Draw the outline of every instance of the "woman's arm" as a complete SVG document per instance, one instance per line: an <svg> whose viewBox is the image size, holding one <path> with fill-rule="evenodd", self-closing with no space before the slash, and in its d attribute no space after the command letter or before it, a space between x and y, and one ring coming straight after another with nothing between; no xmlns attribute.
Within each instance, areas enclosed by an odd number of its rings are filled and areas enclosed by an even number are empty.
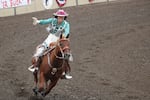
<svg viewBox="0 0 150 100"><path fill-rule="evenodd" d="M55 19L53 18L47 18L49 19L45 19L39 20L39 24L43 25L47 24L52 23L52 21Z"/></svg>
<svg viewBox="0 0 150 100"><path fill-rule="evenodd" d="M64 30L64 34L65 38L69 33L70 35L70 25L67 21L66 26Z"/></svg>
<svg viewBox="0 0 150 100"><path fill-rule="evenodd" d="M43 25L47 24L52 23L53 20L55 20L55 18L51 18L40 20L39 21L36 17L32 17L33 21L33 25L35 25L39 24Z"/></svg>

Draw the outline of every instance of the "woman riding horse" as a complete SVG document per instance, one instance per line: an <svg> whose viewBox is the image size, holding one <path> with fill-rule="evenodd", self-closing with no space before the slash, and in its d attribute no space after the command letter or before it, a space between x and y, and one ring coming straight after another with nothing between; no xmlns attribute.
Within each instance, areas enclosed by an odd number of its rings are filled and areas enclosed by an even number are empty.
<svg viewBox="0 0 150 100"><path fill-rule="evenodd" d="M61 9L59 10L55 13L53 14L54 16L54 18L50 18L42 20L38 20L37 18L33 17L32 16L33 20L33 25L37 25L38 24L42 25L49 24L48 28L47 26L47 31L50 33L43 43L37 47L36 53L33 55L33 59L32 60L33 66L32 66L28 69L34 73L38 68L39 58L39 56L40 58L47 49L48 49L50 44L57 41L59 38L60 34L63 34L63 37L67 37L66 36L71 33L69 33L70 31L70 25L66 20L66 19L68 15L64 10ZM69 75L69 72L66 72L64 76L65 76L65 79L71 79L72 77L73 76ZM70 59L72 59L72 55L70 55ZM69 62L67 65L69 66Z"/></svg>
<svg viewBox="0 0 150 100"><path fill-rule="evenodd" d="M63 39L62 35L61 35L59 40L56 42L55 49L54 47L51 51L47 50L49 51L45 53L44 54L42 58L42 61L39 68L40 72L39 70L39 82L38 80L38 75L36 72L34 75L35 80L36 84L35 88L33 89L33 93L34 91L35 95L40 94L44 97L47 95L56 84L58 81L62 76L62 74L68 67L67 63L69 59L71 53L70 52L70 43L68 38L69 36L68 34L65 39L64 37ZM37 85L38 81L39 83L39 87L37 87ZM68 70L70 70L69 68Z"/></svg>

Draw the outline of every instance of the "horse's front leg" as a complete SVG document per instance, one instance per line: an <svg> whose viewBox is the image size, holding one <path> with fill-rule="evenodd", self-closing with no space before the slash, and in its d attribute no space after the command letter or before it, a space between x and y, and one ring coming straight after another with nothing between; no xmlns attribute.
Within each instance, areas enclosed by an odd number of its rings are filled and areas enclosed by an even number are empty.
<svg viewBox="0 0 150 100"><path fill-rule="evenodd" d="M42 92L44 90L44 86L45 80L44 73L42 72L40 72L39 83L39 87L38 92Z"/></svg>
<svg viewBox="0 0 150 100"><path fill-rule="evenodd" d="M38 79L38 71L36 71L33 73L34 77L34 83L35 85L33 86L37 87Z"/></svg>
<svg viewBox="0 0 150 100"><path fill-rule="evenodd" d="M47 88L46 89L45 93L44 91L43 94L41 95L46 96L56 84L58 80L58 79L55 80L50 82Z"/></svg>
<svg viewBox="0 0 150 100"><path fill-rule="evenodd" d="M65 62L64 66L65 70L65 73L70 73L71 72L71 68L69 63L66 59Z"/></svg>

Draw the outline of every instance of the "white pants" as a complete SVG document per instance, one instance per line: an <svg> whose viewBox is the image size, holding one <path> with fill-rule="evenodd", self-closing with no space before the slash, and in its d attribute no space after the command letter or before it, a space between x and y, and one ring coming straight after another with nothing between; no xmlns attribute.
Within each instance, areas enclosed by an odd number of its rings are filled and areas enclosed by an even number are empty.
<svg viewBox="0 0 150 100"><path fill-rule="evenodd" d="M49 34L48 36L42 44L42 45L38 47L35 54L34 53L34 57L38 57L42 56L42 55L47 48L49 47L50 43L55 42L60 38L52 34Z"/></svg>

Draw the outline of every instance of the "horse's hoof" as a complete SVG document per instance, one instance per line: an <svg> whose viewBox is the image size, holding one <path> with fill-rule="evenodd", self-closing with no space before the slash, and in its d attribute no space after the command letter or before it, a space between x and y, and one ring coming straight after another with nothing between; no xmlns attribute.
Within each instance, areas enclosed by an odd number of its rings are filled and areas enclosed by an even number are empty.
<svg viewBox="0 0 150 100"><path fill-rule="evenodd" d="M41 92L42 97L45 97L46 96L46 92L44 91Z"/></svg>
<svg viewBox="0 0 150 100"><path fill-rule="evenodd" d="M38 88L36 87L32 89L34 90L33 91L36 96L37 96L38 92Z"/></svg>

